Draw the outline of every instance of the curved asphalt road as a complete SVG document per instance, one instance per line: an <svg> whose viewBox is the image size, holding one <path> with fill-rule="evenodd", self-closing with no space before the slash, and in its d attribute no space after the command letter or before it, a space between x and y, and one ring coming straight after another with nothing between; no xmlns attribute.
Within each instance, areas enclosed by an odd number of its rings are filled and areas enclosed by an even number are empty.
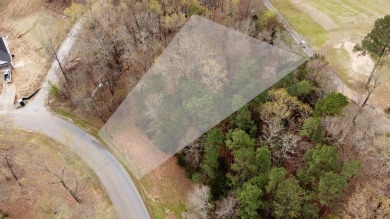
<svg viewBox="0 0 390 219"><path fill-rule="evenodd" d="M135 185L124 168L112 154L95 138L76 126L64 120L48 114L32 112L13 112L9 113L1 113L6 115L12 123L13 127L25 129L40 133L56 140L62 144L67 145L73 149L92 169L99 178L106 190L110 198L119 218L128 219L146 219L150 218L140 195Z"/></svg>
<svg viewBox="0 0 390 219"><path fill-rule="evenodd" d="M9 119L10 117L13 127L20 128L37 132L52 138L65 145L67 145L75 150L83 161L88 164L99 178L109 196L119 218L122 219L149 219L150 217L142 199L134 183L124 168L112 154L95 138L83 130L71 123L67 121L52 115L45 107L45 103L47 99L49 91L49 81L56 83L58 80L59 67L57 62L53 61L52 65L42 85L42 88L34 98L27 103L26 107L15 111L6 107L0 107L0 115L6 115ZM77 22L61 45L57 53L61 61L65 60L74 43L79 32L82 28L82 21ZM4 106L13 105L13 98L0 98Z"/></svg>

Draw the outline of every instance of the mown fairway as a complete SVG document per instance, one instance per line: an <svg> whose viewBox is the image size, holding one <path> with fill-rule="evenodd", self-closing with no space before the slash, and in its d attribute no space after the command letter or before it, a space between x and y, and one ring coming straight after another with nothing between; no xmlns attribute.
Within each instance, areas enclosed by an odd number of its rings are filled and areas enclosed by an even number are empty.
<svg viewBox="0 0 390 219"><path fill-rule="evenodd" d="M310 16L302 12L299 8L295 6L288 0L271 0L272 3L296 30L300 34L308 40L312 46L319 47L329 38L329 35L325 29L311 18Z"/></svg>
<svg viewBox="0 0 390 219"><path fill-rule="evenodd" d="M370 32L376 19L380 18L387 14L390 14L390 0L270 0L279 11L288 21L308 42L316 52L327 55L327 59L337 70L338 75L350 88L359 89L360 85L356 80L364 80L364 76L361 76L361 72L352 70L352 66L355 62L345 48L345 43L358 43L363 39L366 34ZM387 69L380 69L377 74L383 74L382 78L383 82L380 88L374 93L373 104L381 108L387 107L390 99L390 95L387 91L390 87L390 74L386 74Z"/></svg>

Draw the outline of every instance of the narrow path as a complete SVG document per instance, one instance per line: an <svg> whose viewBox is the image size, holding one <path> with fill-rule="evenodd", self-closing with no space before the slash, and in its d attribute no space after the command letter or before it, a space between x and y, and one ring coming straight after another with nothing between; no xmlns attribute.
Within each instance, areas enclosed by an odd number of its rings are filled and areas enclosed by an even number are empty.
<svg viewBox="0 0 390 219"><path fill-rule="evenodd" d="M11 84L3 84L3 88L1 93L0 96L0 112L8 112L13 111L14 107L14 101L16 93L16 89L15 85Z"/></svg>
<svg viewBox="0 0 390 219"><path fill-rule="evenodd" d="M303 40L303 39L295 30L280 13L273 5L269 0L262 0L264 1L264 5L270 10L271 10L275 11L279 20L285 27L290 33L290 34L299 45ZM308 45L303 48L304 52L310 57L312 57L315 53Z"/></svg>
<svg viewBox="0 0 390 219"><path fill-rule="evenodd" d="M51 67L48 72L44 81L42 84L41 89L34 98L30 101L28 103L24 108L19 111L31 112L32 111L36 112L49 113L46 107L46 102L49 95L50 87L50 82L54 84L58 83L60 71L58 63L55 61L53 61ZM82 21L78 21L74 26L69 33L59 48L57 52L60 62L63 62L68 55L70 51L76 40L79 33L82 28Z"/></svg>

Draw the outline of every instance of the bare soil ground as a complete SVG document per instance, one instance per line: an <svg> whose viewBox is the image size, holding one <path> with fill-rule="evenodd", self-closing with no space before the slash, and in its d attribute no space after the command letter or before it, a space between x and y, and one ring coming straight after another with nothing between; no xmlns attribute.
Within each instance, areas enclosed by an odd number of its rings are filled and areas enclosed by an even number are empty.
<svg viewBox="0 0 390 219"><path fill-rule="evenodd" d="M15 68L13 72L13 82L17 88L17 96L20 97L28 96L39 87L50 66L50 62L44 53L42 45L40 42L43 31L47 26L49 31L54 31L51 27L62 27L55 31L59 33L54 37L54 44L59 45L62 41L65 35L60 33L67 33L70 23L69 19L62 15L62 12L67 3L62 1L55 1L51 3L46 3L40 0L22 0L16 1L6 0L2 0L0 6L0 20L2 21L0 25L0 36L6 37L10 47L11 53L15 55L14 62Z"/></svg>
<svg viewBox="0 0 390 219"><path fill-rule="evenodd" d="M116 213L105 191L97 177L80 159L77 155L69 151L69 149L48 138L35 134L19 130L2 130L0 133L1 172L0 179L0 209L5 212L12 218L28 219L33 218L116 218ZM72 190L76 189L76 179L80 190L76 193L81 200L81 204L77 202L64 187L56 176L46 170L57 173ZM19 180L17 182L13 177L4 157L6 156Z"/></svg>

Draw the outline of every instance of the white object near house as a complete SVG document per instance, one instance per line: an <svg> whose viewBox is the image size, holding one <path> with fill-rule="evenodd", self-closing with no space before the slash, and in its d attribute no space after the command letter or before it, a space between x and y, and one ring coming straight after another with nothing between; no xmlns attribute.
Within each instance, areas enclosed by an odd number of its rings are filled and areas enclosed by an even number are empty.
<svg viewBox="0 0 390 219"><path fill-rule="evenodd" d="M9 83L12 82L12 74L11 70L8 69L4 71L4 81L5 83Z"/></svg>

